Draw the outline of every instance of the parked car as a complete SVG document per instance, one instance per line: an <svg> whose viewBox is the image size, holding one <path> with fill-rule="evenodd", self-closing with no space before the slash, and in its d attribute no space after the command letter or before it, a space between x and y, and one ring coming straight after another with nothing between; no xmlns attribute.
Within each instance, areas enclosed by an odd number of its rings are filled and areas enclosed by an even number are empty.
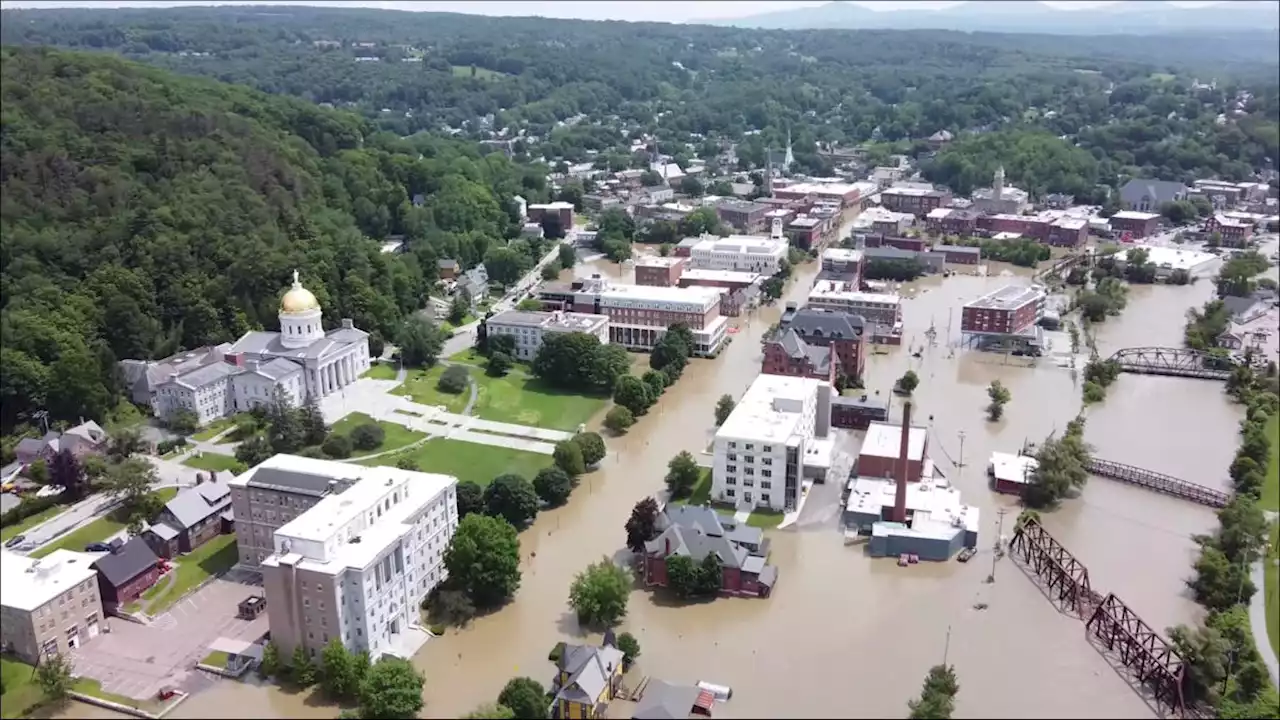
<svg viewBox="0 0 1280 720"><path fill-rule="evenodd" d="M4 548L11 548L23 542L26 539L24 534L18 534L8 540L4 544Z"/></svg>
<svg viewBox="0 0 1280 720"><path fill-rule="evenodd" d="M101 542L88 543L84 548L85 552L110 552L111 548L107 543Z"/></svg>

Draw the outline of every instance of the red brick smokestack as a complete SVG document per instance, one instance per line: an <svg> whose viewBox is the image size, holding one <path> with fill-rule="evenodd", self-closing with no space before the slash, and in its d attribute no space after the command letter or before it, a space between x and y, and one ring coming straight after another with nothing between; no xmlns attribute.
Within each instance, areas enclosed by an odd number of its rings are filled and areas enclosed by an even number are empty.
<svg viewBox="0 0 1280 720"><path fill-rule="evenodd" d="M907 519L906 506L907 485L909 470L909 462L911 403L908 401L903 403L903 416L899 456L897 465L895 503L893 510L892 521L906 524Z"/></svg>

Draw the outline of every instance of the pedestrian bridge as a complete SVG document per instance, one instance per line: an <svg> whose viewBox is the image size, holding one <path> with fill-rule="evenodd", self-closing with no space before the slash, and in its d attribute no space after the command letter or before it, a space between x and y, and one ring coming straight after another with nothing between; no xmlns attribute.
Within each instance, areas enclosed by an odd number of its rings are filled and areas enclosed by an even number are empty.
<svg viewBox="0 0 1280 720"><path fill-rule="evenodd" d="M1215 508L1223 508L1229 503L1231 497L1229 493L1149 470L1108 460L1093 458L1084 467L1092 474L1149 489L1157 492Z"/></svg>
<svg viewBox="0 0 1280 720"><path fill-rule="evenodd" d="M1217 380L1225 380L1232 374L1229 366L1223 365L1223 360L1204 352L1180 348L1148 347L1121 349L1109 358L1109 362L1115 362L1122 372Z"/></svg>

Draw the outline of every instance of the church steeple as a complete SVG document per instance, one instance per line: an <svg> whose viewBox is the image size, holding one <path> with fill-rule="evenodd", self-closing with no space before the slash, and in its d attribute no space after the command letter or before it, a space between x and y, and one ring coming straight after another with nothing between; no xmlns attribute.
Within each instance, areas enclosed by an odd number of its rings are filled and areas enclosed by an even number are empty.
<svg viewBox="0 0 1280 720"><path fill-rule="evenodd" d="M794 162L794 157L792 147L791 129L788 123L786 134L786 147L784 161L784 170L789 172L791 167Z"/></svg>

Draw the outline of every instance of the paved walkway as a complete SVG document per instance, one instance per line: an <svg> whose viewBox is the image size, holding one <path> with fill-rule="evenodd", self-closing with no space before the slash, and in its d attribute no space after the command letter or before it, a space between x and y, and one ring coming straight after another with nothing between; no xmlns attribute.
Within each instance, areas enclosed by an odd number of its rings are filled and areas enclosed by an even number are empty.
<svg viewBox="0 0 1280 720"><path fill-rule="evenodd" d="M1268 558L1264 553L1264 558L1253 565L1251 572L1251 579L1257 589L1252 597L1248 611L1253 635L1258 651L1269 671L1270 676L1274 685L1280 686L1280 663L1268 636L1265 573L1265 562L1280 562L1280 559ZM1269 523L1274 523L1280 520L1280 514L1267 510L1265 514Z"/></svg>

